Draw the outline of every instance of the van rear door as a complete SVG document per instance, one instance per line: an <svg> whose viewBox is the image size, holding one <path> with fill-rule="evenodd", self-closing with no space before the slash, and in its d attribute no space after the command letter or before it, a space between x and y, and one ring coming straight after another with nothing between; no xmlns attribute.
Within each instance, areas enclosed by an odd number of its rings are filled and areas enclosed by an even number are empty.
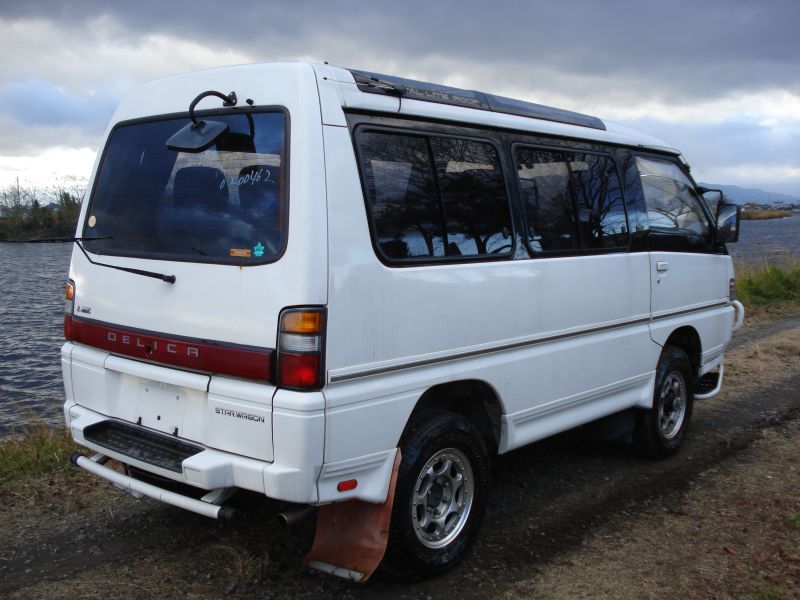
<svg viewBox="0 0 800 600"><path fill-rule="evenodd" d="M70 276L75 286L74 310L66 334L76 344L71 364L74 401L98 412L221 449L267 460L272 458L270 410L275 387L272 382L279 314L287 306L324 305L327 301L327 262L324 178L318 96L296 89L299 79L283 78L272 83L276 98L287 100L280 108L214 111L210 117L229 126L213 146L197 154L168 150L166 140L190 121L184 116L131 118L120 122L111 129L78 234L92 239L73 252ZM134 115L143 98L182 96L191 100L194 90L214 86L213 74L202 74L203 82L167 81L157 90L145 90L117 111ZM289 174L289 110L294 110L292 128L295 162ZM289 180L297 181L292 193L293 226L289 219ZM141 272L175 277L174 284ZM307 84L315 88L312 70L307 67ZM273 70L297 70L301 67L278 65Z"/></svg>

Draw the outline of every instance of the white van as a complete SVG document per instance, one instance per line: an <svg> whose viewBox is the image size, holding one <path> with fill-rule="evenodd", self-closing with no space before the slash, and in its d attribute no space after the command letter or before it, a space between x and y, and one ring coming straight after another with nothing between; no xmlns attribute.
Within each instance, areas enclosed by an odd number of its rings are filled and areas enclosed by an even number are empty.
<svg viewBox="0 0 800 600"><path fill-rule="evenodd" d="M319 511L317 539L307 561L314 567L363 581L381 561L422 577L454 566L475 537L490 493L490 457L612 414L630 417L634 445L653 457L674 454L687 433L694 399L714 395L721 386L723 353L745 313L733 296L734 270L725 245L738 237L738 208L721 202L713 214L679 153L655 139L596 118L486 94L317 64L260 64L216 69L175 76L138 87L122 101L112 118L82 208L69 275L62 360L66 394L65 418L74 440L95 455L73 455L73 463L130 491L219 519L234 515L225 500L239 488Z"/></svg>

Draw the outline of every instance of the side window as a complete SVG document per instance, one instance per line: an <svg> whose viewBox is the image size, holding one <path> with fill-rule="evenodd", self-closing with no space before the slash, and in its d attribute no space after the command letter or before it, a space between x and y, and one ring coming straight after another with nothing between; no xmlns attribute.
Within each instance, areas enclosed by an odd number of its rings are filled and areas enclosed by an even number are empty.
<svg viewBox="0 0 800 600"><path fill-rule="evenodd" d="M444 221L426 137L370 132L364 132L359 137L364 172L377 244L383 254L392 260L419 257L440 257L445 255Z"/></svg>
<svg viewBox="0 0 800 600"><path fill-rule="evenodd" d="M666 229L706 237L709 231L709 224L690 181L676 165L670 162L637 157L637 164L640 174L651 228Z"/></svg>
<svg viewBox="0 0 800 600"><path fill-rule="evenodd" d="M512 248L512 228L507 193L497 152L491 144L472 140L372 131L358 133L361 169L365 180L368 207L376 243L382 255L392 260L412 260L428 258L508 255Z"/></svg>
<svg viewBox="0 0 800 600"><path fill-rule="evenodd" d="M569 162L575 194L579 228L581 233L582 248L604 248L627 247L629 243L628 227L620 180L613 160L609 157L600 155L575 153Z"/></svg>
<svg viewBox="0 0 800 600"><path fill-rule="evenodd" d="M606 156L565 151L553 151L520 146L515 149L518 179L527 220L529 243L534 252L588 249L607 249L628 247L629 231L619 176L613 160Z"/></svg>
<svg viewBox="0 0 800 600"><path fill-rule="evenodd" d="M430 141L434 156L446 223L449 255L480 255L506 253L511 249L511 229L509 208L505 185L497 152L491 144L461 139L431 137Z"/></svg>
<svg viewBox="0 0 800 600"><path fill-rule="evenodd" d="M548 251L580 248L579 239L569 181L569 173L566 154L524 147L518 147L515 152L515 157L523 204L526 213L528 230L527 234L531 248L535 251Z"/></svg>

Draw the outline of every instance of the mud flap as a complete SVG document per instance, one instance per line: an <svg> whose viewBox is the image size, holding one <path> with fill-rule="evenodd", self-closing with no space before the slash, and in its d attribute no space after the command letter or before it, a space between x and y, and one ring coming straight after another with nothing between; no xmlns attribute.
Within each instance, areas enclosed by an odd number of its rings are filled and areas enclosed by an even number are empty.
<svg viewBox="0 0 800 600"><path fill-rule="evenodd" d="M401 457L400 449L397 449L386 501L380 505L357 500L353 500L326 505L319 507L314 544L304 560L304 565L330 574L360 582L365 582L377 568L385 554L387 543L396 483Z"/></svg>

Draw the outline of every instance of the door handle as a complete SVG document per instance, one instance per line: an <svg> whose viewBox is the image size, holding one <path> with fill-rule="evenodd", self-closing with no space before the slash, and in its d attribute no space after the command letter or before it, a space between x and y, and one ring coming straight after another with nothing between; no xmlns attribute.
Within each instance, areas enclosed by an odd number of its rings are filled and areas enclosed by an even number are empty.
<svg viewBox="0 0 800 600"><path fill-rule="evenodd" d="M666 261L658 261L656 267L658 272L664 272L668 271L669 265L670 264Z"/></svg>

